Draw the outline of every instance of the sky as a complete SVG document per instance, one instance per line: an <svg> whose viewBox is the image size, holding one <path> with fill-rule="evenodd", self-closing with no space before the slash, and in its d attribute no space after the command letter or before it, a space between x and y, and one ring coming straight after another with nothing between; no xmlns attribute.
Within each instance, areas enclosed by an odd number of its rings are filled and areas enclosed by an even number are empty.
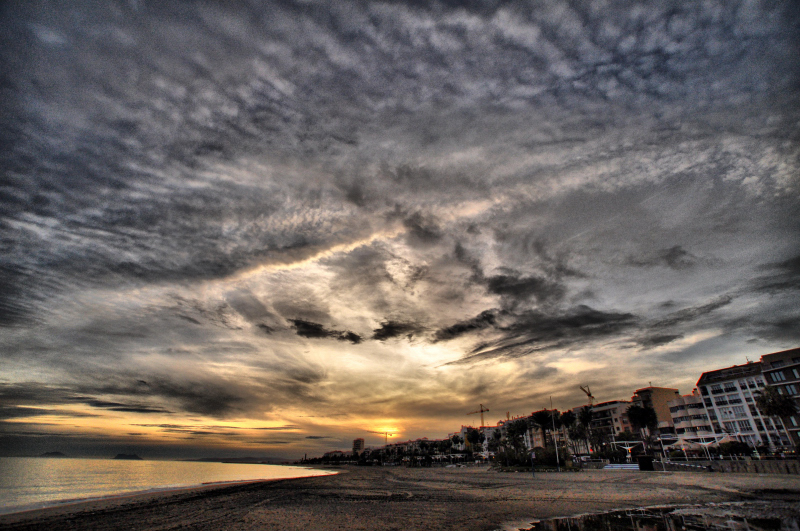
<svg viewBox="0 0 800 531"><path fill-rule="evenodd" d="M82 456L135 452L145 457L262 456L298 457L351 446L357 436L377 446L388 430L396 440L444 437L480 419L469 412L488 406L487 423L549 407L569 409L586 403L579 386L588 384L598 401L630 398L634 390L651 384L690 393L701 372L757 360L763 354L800 346L800 4L788 1L303 2L21 2L0 3L0 456L57 451Z"/></svg>

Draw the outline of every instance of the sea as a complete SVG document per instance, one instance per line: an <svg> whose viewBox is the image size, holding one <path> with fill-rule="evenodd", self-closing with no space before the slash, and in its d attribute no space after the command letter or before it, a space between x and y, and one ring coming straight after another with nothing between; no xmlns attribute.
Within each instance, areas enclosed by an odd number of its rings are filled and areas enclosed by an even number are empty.
<svg viewBox="0 0 800 531"><path fill-rule="evenodd" d="M245 481L279 479L333 474L333 472L294 466L230 463L178 461L57 458L29 457L1 457L0 462L0 514L4 514L53 506L70 503L122 496L137 493L155 492L211 484L221 484Z"/></svg>

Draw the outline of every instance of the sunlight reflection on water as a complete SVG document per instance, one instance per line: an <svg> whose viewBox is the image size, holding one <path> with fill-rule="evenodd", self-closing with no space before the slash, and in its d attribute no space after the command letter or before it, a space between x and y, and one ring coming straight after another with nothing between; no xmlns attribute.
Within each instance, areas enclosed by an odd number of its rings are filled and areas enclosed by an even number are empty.
<svg viewBox="0 0 800 531"><path fill-rule="evenodd" d="M254 464L198 462L61 458L0 458L0 514L44 507L64 502L98 498L147 491L195 486L210 483L302 477L331 474L332 472L300 467Z"/></svg>

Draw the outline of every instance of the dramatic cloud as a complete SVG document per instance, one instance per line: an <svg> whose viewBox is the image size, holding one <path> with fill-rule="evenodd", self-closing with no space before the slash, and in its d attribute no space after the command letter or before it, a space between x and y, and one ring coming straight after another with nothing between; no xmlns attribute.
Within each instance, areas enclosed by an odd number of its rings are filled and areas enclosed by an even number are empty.
<svg viewBox="0 0 800 531"><path fill-rule="evenodd" d="M793 346L800 340L800 199L800 75L797 2L752 1L604 3L551 0L537 3L369 2L197 2L15 3L0 10L0 433L0 445L18 454L52 441L86 454L139 445L159 455L272 452L295 457L387 429L401 437L441 437L460 426L479 401L500 412L528 413L552 395L561 409L583 403L578 385L590 383L599 399L625 398L648 381L689 392L700 372Z"/></svg>

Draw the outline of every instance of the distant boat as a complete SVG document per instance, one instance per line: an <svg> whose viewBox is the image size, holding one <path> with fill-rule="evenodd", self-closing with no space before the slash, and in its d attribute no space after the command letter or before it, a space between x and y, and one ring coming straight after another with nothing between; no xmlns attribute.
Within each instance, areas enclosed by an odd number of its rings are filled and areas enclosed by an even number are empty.
<svg viewBox="0 0 800 531"><path fill-rule="evenodd" d="M68 456L61 452L56 451L54 452L46 452L40 455L39 457L52 458L63 458L68 457Z"/></svg>
<svg viewBox="0 0 800 531"><path fill-rule="evenodd" d="M142 458L135 454L118 454L112 459L123 460L142 460Z"/></svg>

